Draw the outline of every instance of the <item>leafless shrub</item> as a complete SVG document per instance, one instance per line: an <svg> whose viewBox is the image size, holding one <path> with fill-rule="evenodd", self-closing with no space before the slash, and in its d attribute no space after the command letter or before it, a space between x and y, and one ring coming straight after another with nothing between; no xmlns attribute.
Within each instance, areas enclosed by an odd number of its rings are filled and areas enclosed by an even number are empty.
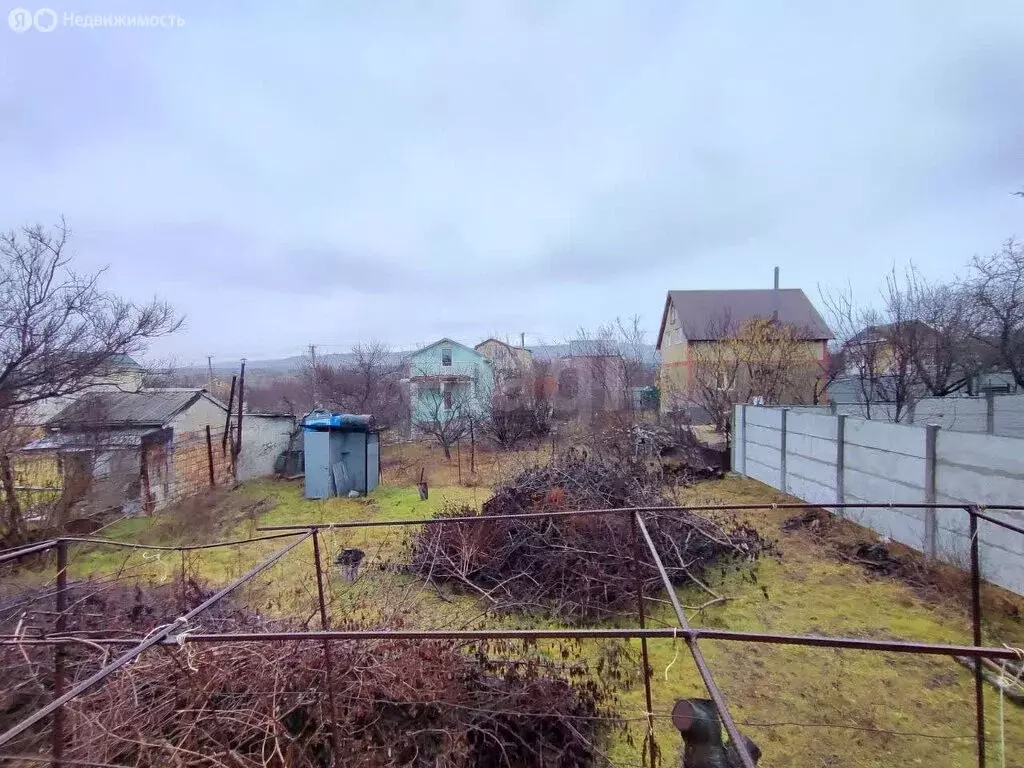
<svg viewBox="0 0 1024 768"><path fill-rule="evenodd" d="M343 412L373 415L377 424L383 428L399 427L406 422L408 407L400 382L405 367L401 357L384 342L375 340L355 345L346 355L333 360L311 354L306 357L300 376L304 387L310 394L309 401L312 406Z"/></svg>
<svg viewBox="0 0 1024 768"><path fill-rule="evenodd" d="M635 662L626 643L604 644L598 656L599 671L584 659L578 641L556 645L547 655L512 641L464 644L454 641L415 641L334 642L329 673L321 642L251 642L152 649L99 687L67 704L65 714L70 741L64 755L69 761L146 766L201 764L238 768L253 766L397 768L403 766L466 768L568 768L597 765L609 729L624 726L613 711L615 690L633 681ZM71 587L67 632L84 640L68 647L68 678L83 679L107 658L110 650L87 641L99 615L104 631L137 637L178 615L180 598L169 590L124 589L94 595L86 584ZM7 691L0 727L8 727L48 700L52 686L51 647L26 645L0 647L6 670L19 672L19 684ZM290 628L222 603L203 618L222 632L280 630ZM44 748L46 732L37 728L20 737L9 749L25 752ZM207 592L193 583L187 596L191 604L203 599Z"/></svg>

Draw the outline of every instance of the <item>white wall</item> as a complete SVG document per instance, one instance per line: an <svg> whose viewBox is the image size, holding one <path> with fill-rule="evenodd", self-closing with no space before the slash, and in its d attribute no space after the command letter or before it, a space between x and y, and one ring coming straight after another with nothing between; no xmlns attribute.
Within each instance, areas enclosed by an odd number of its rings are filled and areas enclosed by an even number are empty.
<svg viewBox="0 0 1024 768"><path fill-rule="evenodd" d="M196 402L180 413L172 420L170 425L174 430L176 438L182 434L204 430L206 425L210 426L212 431L220 430L222 433L226 417L226 407L206 397L200 397Z"/></svg>
<svg viewBox="0 0 1024 768"><path fill-rule="evenodd" d="M273 474L275 461L278 455L288 447L289 437L294 429L295 421L291 416L267 416L251 414L245 414L243 418L242 447L238 465L238 480L243 482L254 478Z"/></svg>
<svg viewBox="0 0 1024 768"><path fill-rule="evenodd" d="M808 502L828 507L838 503L974 503L982 505L1024 505L1024 440L933 428L935 450L929 451L928 428L829 415L815 409L785 409L738 405L734 420L733 469ZM969 564L968 515L964 511L903 508L871 509L854 507L837 512L892 539L967 568ZM1024 536L979 520L982 573L989 580L1024 595ZM987 510L990 515L1024 527L1024 512Z"/></svg>

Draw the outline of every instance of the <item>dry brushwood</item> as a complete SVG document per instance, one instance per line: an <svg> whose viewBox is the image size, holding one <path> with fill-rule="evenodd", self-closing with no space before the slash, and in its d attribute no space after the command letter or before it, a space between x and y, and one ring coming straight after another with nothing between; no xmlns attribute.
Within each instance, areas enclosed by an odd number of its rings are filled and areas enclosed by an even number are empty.
<svg viewBox="0 0 1024 768"><path fill-rule="evenodd" d="M545 466L528 469L503 486L483 506L483 513L502 517L484 522L425 526L411 541L411 569L434 584L447 584L481 596L495 610L538 611L568 621L591 621L636 609L636 570L632 546L633 534L630 516L619 513L573 517L523 518L521 513L578 509L668 506L673 502L665 496L659 469L639 459L622 460L571 449ZM751 528L733 520L727 525L690 512L647 512L643 517L673 584L695 583L704 587L703 576L709 569L732 561L754 559L769 545ZM654 567L645 556L639 566L646 591L656 591L661 583ZM472 508L454 506L441 511L441 518L476 514Z"/></svg>
<svg viewBox="0 0 1024 768"><path fill-rule="evenodd" d="M212 590L187 577L166 585L144 587L114 576L72 582L65 593L67 609L64 630L59 636L73 640L63 646L69 680L84 679L158 627L169 623L213 594ZM53 587L30 588L12 587L0 591L0 636L18 640L18 644L0 646L0 666L6 673L6 684L0 694L0 731L6 730L51 700L54 684L53 647L33 643L39 639L57 637ZM207 631L237 630L260 631L267 626L262 620L227 601L221 601L204 613L202 627ZM46 743L46 733L30 730L10 745L10 751L31 752ZM108 645L97 642L116 639L131 641L124 645Z"/></svg>
<svg viewBox="0 0 1024 768"><path fill-rule="evenodd" d="M387 768L409 767L484 768L578 768L600 764L601 745L613 728L625 728L614 712L616 688L633 683L635 660L626 644L604 644L593 667L584 659L579 641L561 643L544 654L511 641L466 645L453 641L332 642L329 676L322 643L277 641L155 647L67 706L65 759L72 763L137 766L201 765L240 768L261 766ZM180 612L180 596L168 589L115 584L102 589L87 581L70 587L67 634L79 640L66 647L68 682L83 679L129 646L117 650L91 642L94 637L141 637ZM0 700L0 731L8 728L53 697L53 647L28 644L0 648L0 658L14 683ZM302 628L258 617L225 600L203 615L203 626L222 632L253 632ZM28 593L7 598L8 617L20 616L17 636L37 637L49 630L48 595ZM45 721L7 746L11 752L41 754L48 748L48 728ZM210 592L195 584L187 602L199 602ZM30 613L38 631L24 632Z"/></svg>
<svg viewBox="0 0 1024 768"><path fill-rule="evenodd" d="M488 661L493 651L467 655L455 642L376 641L332 643L332 674L326 678L322 645L316 642L217 645L148 654L102 688L69 706L75 741L67 755L74 759L145 766L182 765L326 767L333 765L373 768L445 766L452 768L574 767L596 765L605 718L614 718L604 705L606 690L584 671L575 672L576 684L545 671L550 664L536 656L524 665ZM333 707L325 686L333 692Z"/></svg>

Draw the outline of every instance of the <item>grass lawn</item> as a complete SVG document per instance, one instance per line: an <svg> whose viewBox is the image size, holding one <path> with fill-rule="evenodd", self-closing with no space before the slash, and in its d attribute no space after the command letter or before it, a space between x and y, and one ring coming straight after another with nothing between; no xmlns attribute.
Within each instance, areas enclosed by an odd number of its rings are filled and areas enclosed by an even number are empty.
<svg viewBox="0 0 1024 768"><path fill-rule="evenodd" d="M703 641L701 647L738 723L763 749L762 765L843 768L904 765L975 766L973 678L969 671L947 658ZM778 545L779 557L766 557L753 566L719 574L710 586L729 599L696 615L691 623L741 630L889 638L970 644L969 615L960 601L927 595L898 580L870 577L862 567L836 557L826 544L803 531L785 532L779 526L794 513L767 508L745 516ZM324 530L325 559L348 546L366 551L360 580L347 585L334 568L327 568L333 624L389 618L411 628L530 626L526 617L489 617L477 598L442 593L388 566L404 559L408 527ZM218 532L218 539L253 536L257 525L364 520L387 521L429 517L449 501L479 506L489 494L481 478L498 470L483 457L474 488L454 485L450 465L430 468L430 500L421 502L412 484L382 486L367 499L303 500L300 483L268 480L251 483L225 496L227 526ZM317 627L312 545L306 542L242 591L241 598L267 614L295 616ZM680 740L667 717L675 698L706 695L683 641L661 640L650 642L656 735L667 765L676 764ZM78 548L72 554L73 577L117 572L147 581L168 582L182 563L179 554ZM277 540L189 554L185 566L207 581L222 585L287 543ZM998 695L986 685L989 765L1000 766L1000 740L1006 743L1005 766L1024 765L1024 711L1007 701L1001 720ZM700 485L683 492L691 503L771 503L785 498L757 482L729 479ZM986 625L986 643L1024 645L1020 604L1000 593L1001 604L1014 603L1019 610L992 613ZM165 527L160 517L125 521L103 533L112 538L170 543L182 535ZM620 694L620 713L630 721L635 745L646 730L643 687L638 685ZM639 750L619 737L608 748L615 764L639 765ZM391 475L409 484L423 455L406 456L390 465ZM667 604L651 600L649 625L673 626L675 618ZM706 599L695 588L679 591L684 603L697 605Z"/></svg>

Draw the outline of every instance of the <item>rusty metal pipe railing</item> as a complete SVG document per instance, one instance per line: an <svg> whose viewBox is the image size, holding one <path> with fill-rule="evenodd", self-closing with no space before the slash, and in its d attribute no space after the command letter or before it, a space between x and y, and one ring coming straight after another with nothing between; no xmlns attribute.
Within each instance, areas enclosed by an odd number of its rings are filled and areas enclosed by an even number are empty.
<svg viewBox="0 0 1024 768"><path fill-rule="evenodd" d="M183 628L187 623L279 560L290 551L311 537L314 533L310 531L305 535L291 543L206 600L198 606L137 644L115 660L46 705L24 719L0 735L0 746L5 744L57 710L137 657L149 648L165 640L171 635Z"/></svg>
<svg viewBox="0 0 1024 768"><path fill-rule="evenodd" d="M723 694L715 682L695 637L688 636L684 639L701 677L744 768L756 768L756 763L749 753L745 742L741 737L738 728L729 711ZM656 546L640 514L634 513L634 524L641 532L663 584L669 597L681 629L689 630L690 626L672 583L657 550Z"/></svg>
<svg viewBox="0 0 1024 768"><path fill-rule="evenodd" d="M250 633L190 633L180 638L181 643L230 643L260 641L319 641L326 639L337 641L391 640L402 641L418 640L439 641L578 639L625 639L645 637L651 639L691 638L696 640L727 641L851 650L1015 660L1020 657L1014 650L1003 647L918 643L914 642L810 635L798 635L736 631L711 628L632 628L516 629L440 630L361 630L289 631ZM16 640L5 640L2 644L17 644Z"/></svg>
<svg viewBox="0 0 1024 768"><path fill-rule="evenodd" d="M50 540L8 550L0 555L0 564L11 561L17 560L23 557L50 549L57 545L57 540Z"/></svg>
<svg viewBox="0 0 1024 768"><path fill-rule="evenodd" d="M833 504L793 503L710 505L685 506L681 505L530 512L514 515L518 519L560 518L602 514L738 511L749 511L773 509L936 509L963 510L964 504L893 503L855 503ZM409 520L374 520L258 526L257 531L305 531L312 528L329 529L384 527L416 525L439 525L455 523L478 523L491 520L508 519L508 515L480 515L415 519ZM976 516L998 526L1017 533L1024 534L1024 528L986 515L979 511ZM1024 511L1024 506L977 507L982 508L1015 511Z"/></svg>

